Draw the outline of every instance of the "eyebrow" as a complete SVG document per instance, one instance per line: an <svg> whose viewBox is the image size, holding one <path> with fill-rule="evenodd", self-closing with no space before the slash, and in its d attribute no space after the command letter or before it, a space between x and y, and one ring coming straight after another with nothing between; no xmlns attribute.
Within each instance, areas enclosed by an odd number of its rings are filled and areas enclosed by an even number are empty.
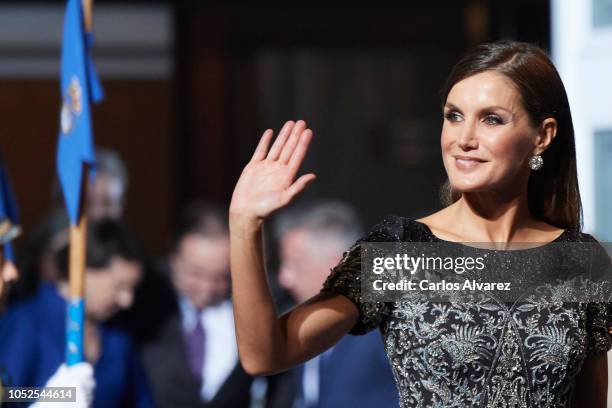
<svg viewBox="0 0 612 408"><path fill-rule="evenodd" d="M513 115L515 114L510 110L506 108L496 105L487 107L481 109L480 112L484 111L488 111L495 110L497 109L506 111ZM454 110L461 111L461 109L455 105L449 102L445 103L445 108L450 108L448 109Z"/></svg>

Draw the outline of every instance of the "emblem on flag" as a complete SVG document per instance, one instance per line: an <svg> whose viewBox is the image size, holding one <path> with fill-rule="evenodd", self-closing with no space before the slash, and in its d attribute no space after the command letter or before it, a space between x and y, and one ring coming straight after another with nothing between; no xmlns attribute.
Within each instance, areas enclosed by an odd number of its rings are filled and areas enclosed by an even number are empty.
<svg viewBox="0 0 612 408"><path fill-rule="evenodd" d="M63 135L68 135L74 126L75 119L82 112L82 89L78 76L73 76L67 89L64 98L61 111L61 126Z"/></svg>

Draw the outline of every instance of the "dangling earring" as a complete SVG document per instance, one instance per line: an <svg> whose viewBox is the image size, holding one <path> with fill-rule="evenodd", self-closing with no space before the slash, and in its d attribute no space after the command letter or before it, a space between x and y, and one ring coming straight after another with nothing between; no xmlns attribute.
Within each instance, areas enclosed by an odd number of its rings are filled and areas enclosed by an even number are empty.
<svg viewBox="0 0 612 408"><path fill-rule="evenodd" d="M535 171L540 169L543 165L543 160L541 156L539 155L533 155L529 160L529 165L531 169Z"/></svg>

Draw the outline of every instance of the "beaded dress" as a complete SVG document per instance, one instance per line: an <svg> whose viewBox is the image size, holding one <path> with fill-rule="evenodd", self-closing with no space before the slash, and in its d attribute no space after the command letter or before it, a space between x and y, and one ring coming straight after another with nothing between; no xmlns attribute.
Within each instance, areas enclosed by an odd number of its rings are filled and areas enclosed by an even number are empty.
<svg viewBox="0 0 612 408"><path fill-rule="evenodd" d="M323 285L322 292L343 294L358 307L360 318L349 334L360 335L375 329L380 330L399 393L401 408L484 407L490 408L527 407L569 407L575 379L587 356L607 352L612 346L607 330L611 320L609 302L555 302L542 305L528 302L496 302L493 298L482 302L436 302L422 296L416 295L391 302L367 302L362 299L360 278L361 270L361 247L364 242L448 242L436 237L426 225L408 217L388 216L344 253L343 259L334 267ZM529 254L531 262L555 262L540 253L553 243L598 242L590 235L568 228L551 243L535 248ZM601 247L603 263L609 265L609 257Z"/></svg>

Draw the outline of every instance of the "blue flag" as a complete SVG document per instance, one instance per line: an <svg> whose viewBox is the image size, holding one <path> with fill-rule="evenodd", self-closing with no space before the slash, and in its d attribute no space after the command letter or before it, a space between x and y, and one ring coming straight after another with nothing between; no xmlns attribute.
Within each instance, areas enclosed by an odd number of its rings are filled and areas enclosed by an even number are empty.
<svg viewBox="0 0 612 408"><path fill-rule="evenodd" d="M61 120L61 127L59 136L57 156L57 165L59 177L68 213L72 224L77 224L81 210L80 205L81 189L84 175L83 164L89 165L93 169L95 159L92 128L90 103L100 101L104 95L90 53L90 46L93 41L93 37L84 31L83 12L81 0L68 0L65 12L61 64L61 93L62 97Z"/></svg>
<svg viewBox="0 0 612 408"><path fill-rule="evenodd" d="M93 40L92 34L85 32L81 0L68 0L65 13L61 63L61 93L62 97L61 122L57 155L57 165L60 182L63 192L68 214L72 224L77 224L82 208L80 208L85 164L91 168L90 175L92 177L95 158L90 104L101 101L103 93L93 62L90 51ZM66 331L66 360L69 366L84 360L83 337L85 302L83 298L71 298L68 303Z"/></svg>
<svg viewBox="0 0 612 408"><path fill-rule="evenodd" d="M88 51L88 70L89 82L91 93L91 99L93 103L101 102L104 98L104 92L101 84L99 80L95 66L91 57L91 53ZM86 35L86 39L87 49L89 50L93 49L94 39L93 33L89 32Z"/></svg>
<svg viewBox="0 0 612 408"><path fill-rule="evenodd" d="M15 262L14 250L10 241L19 234L20 230L18 219L18 211L15 199L4 164L0 157L0 242L3 246L4 255L4 259Z"/></svg>

